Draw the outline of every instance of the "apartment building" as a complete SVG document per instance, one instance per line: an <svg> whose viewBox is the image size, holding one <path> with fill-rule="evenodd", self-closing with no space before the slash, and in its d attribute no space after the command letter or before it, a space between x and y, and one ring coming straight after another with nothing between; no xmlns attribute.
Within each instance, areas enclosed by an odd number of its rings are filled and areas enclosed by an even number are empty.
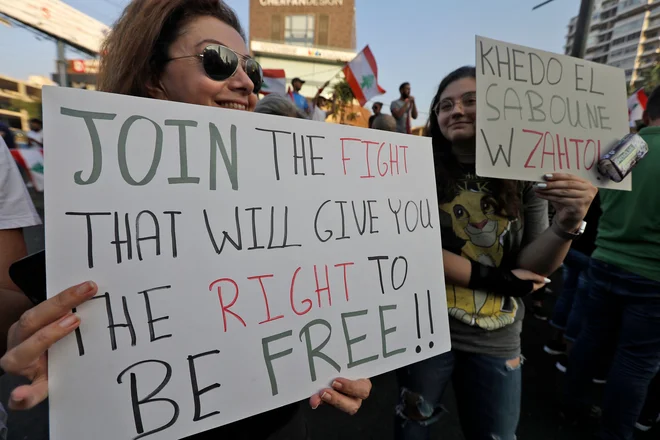
<svg viewBox="0 0 660 440"><path fill-rule="evenodd" d="M585 52L585 59L624 69L626 80L631 86L641 83L660 58L660 0L595 0ZM565 48L565 53L570 54L574 40L577 17L573 17L569 23Z"/></svg>
<svg viewBox="0 0 660 440"><path fill-rule="evenodd" d="M39 76L31 76L28 81L24 81L1 75L0 76L0 121L12 128L26 131L29 129L28 124L29 119L33 117L41 117L41 107L42 85L53 85L54 83L47 78Z"/></svg>

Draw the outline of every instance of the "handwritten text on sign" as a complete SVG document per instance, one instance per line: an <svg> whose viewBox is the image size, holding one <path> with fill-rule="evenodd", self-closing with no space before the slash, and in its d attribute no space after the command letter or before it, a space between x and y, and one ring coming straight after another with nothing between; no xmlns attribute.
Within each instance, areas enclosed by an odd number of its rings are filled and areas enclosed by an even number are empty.
<svg viewBox="0 0 660 440"><path fill-rule="evenodd" d="M561 172L574 174L590 180L595 186L630 190L631 178L617 184L598 175L596 165L600 157L629 132L626 99L626 87L623 70L609 66L484 38L476 37L477 94L477 172L480 176L537 181L546 173Z"/></svg>
<svg viewBox="0 0 660 440"><path fill-rule="evenodd" d="M438 214L431 147L429 139L315 122L63 88L45 88L45 128L50 142L46 158L47 262L49 295L88 278L100 286L99 296L80 307L81 329L50 352L51 421L52 439L176 439L309 397L337 377L369 377L448 351L449 343Z"/></svg>

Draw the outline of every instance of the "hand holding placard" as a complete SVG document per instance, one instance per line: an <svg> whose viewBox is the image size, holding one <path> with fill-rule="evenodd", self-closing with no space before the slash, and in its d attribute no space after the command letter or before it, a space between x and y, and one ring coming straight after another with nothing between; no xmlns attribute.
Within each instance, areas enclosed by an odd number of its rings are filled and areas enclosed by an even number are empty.
<svg viewBox="0 0 660 440"><path fill-rule="evenodd" d="M20 386L12 391L9 402L9 408L14 410L29 409L42 402L48 396L48 364L46 352L52 345L78 328L81 320L72 312L84 302L96 295L98 289L95 283L88 281L69 288L48 300L41 303L24 313L19 321L13 324L9 331L7 351L0 361L0 367L7 373L25 377L32 380L32 384Z"/></svg>
<svg viewBox="0 0 660 440"><path fill-rule="evenodd" d="M569 232L573 232L577 231L598 191L598 189L587 180L570 174L562 173L553 173L544 176L546 183L536 184L536 191L538 196L552 203L556 213L554 220L562 230Z"/></svg>
<svg viewBox="0 0 660 440"><path fill-rule="evenodd" d="M315 409L324 402L330 404L344 412L354 416L360 408L364 400L368 398L370 394L372 386L370 379L364 379L350 380L342 378L338 378L332 381L331 388L326 388L313 395L309 401L311 407Z"/></svg>

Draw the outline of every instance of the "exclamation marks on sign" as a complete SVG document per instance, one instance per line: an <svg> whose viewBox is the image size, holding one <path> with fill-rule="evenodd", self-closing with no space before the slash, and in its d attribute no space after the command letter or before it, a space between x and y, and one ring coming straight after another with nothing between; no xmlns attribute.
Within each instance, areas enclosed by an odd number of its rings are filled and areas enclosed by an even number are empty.
<svg viewBox="0 0 660 440"><path fill-rule="evenodd" d="M416 323L417 335L418 339L421 339L420 319L419 306L419 302L417 293L414 294L415 300ZM435 334L434 333L434 329L432 313L431 306L431 299L430 292L431 291L427 290L427 298L428 312L430 328L431 335ZM429 347L431 350L434 346L434 342L430 340ZM415 352L420 353L422 348L418 345Z"/></svg>

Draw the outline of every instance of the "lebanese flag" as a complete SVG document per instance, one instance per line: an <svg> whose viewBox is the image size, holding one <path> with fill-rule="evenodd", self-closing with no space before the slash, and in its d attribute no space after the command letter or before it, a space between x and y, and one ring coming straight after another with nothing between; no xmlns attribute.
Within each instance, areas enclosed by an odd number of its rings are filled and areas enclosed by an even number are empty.
<svg viewBox="0 0 660 440"><path fill-rule="evenodd" d="M286 82L285 71L281 69L264 69L263 71L264 81L261 88L260 93L265 95L273 93L274 94L282 95L282 96L286 95Z"/></svg>
<svg viewBox="0 0 660 440"><path fill-rule="evenodd" d="M39 147L32 147L28 148L22 148L12 149L11 153L14 159L27 173L36 191L40 192L44 192L44 166L43 149Z"/></svg>
<svg viewBox="0 0 660 440"><path fill-rule="evenodd" d="M365 105L367 101L376 96L386 93L378 84L377 74L378 74L376 61L369 47L367 45L351 62L347 63L343 70L345 76L348 83L352 90L355 97L359 102L361 106Z"/></svg>
<svg viewBox="0 0 660 440"><path fill-rule="evenodd" d="M632 95L627 99L629 118L629 122L631 127L635 127L637 121L643 119L643 114L646 108L647 104L647 96L643 89L639 89Z"/></svg>

